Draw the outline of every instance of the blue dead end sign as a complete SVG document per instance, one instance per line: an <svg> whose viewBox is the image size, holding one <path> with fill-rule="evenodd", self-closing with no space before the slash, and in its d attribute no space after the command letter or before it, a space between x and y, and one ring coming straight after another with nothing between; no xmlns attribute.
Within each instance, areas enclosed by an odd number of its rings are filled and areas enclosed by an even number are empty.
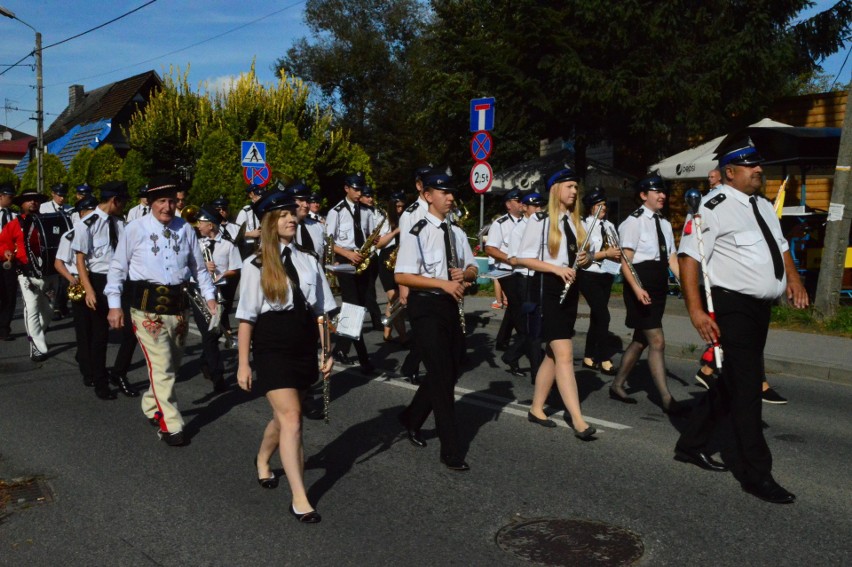
<svg viewBox="0 0 852 567"><path fill-rule="evenodd" d="M474 134L471 140L470 145L471 155L475 161L486 161L490 156L492 151L493 145L492 139L490 135L487 131L479 131Z"/></svg>
<svg viewBox="0 0 852 567"><path fill-rule="evenodd" d="M473 132L493 130L494 126L495 97L486 98L472 99L470 102L470 131Z"/></svg>

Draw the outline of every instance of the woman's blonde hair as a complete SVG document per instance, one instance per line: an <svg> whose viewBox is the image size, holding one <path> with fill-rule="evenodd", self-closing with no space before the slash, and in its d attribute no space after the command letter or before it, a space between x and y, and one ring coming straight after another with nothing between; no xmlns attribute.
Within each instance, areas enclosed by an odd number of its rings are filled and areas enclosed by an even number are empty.
<svg viewBox="0 0 852 567"><path fill-rule="evenodd" d="M548 213L550 224L548 235L548 252L552 258L557 258L561 241L561 233L559 229L560 203L559 194L561 182L555 183L551 186L548 204ZM577 194L573 208L568 210L573 225L577 236L578 247L585 238L585 230L582 224L581 219L580 187L578 183Z"/></svg>
<svg viewBox="0 0 852 567"><path fill-rule="evenodd" d="M284 303L288 297L289 283L279 251L278 222L285 210L274 210L266 213L262 216L260 242L258 254L263 268L261 272L261 285L264 296L272 303Z"/></svg>

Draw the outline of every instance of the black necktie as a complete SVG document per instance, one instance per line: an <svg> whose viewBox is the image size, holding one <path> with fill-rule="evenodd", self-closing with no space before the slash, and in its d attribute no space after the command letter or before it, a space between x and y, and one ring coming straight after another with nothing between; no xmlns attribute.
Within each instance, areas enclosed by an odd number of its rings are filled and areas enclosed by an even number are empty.
<svg viewBox="0 0 852 567"><path fill-rule="evenodd" d="M445 251L447 270L447 280L451 279L449 271L451 266L453 256L450 238L450 234L448 226L446 222L443 222L440 226L444 233L443 237L444 241Z"/></svg>
<svg viewBox="0 0 852 567"><path fill-rule="evenodd" d="M118 241L118 233L116 225L116 221L114 217L110 216L109 219L109 237L110 245L113 251L116 249Z"/></svg>
<svg viewBox="0 0 852 567"><path fill-rule="evenodd" d="M9 218L9 212L7 209L3 209L2 212L2 221L0 221L0 230L6 226L10 219Z"/></svg>
<svg viewBox="0 0 852 567"><path fill-rule="evenodd" d="M301 245L308 248L312 250L314 249L314 244L306 225L302 223L300 227L301 233Z"/></svg>
<svg viewBox="0 0 852 567"><path fill-rule="evenodd" d="M563 230L565 234L566 246L568 254L568 265L573 267L577 251L577 244L576 237L572 231L569 224L569 216L565 215L563 218Z"/></svg>
<svg viewBox="0 0 852 567"><path fill-rule="evenodd" d="M300 282L298 273L291 259L291 250L289 247L285 247L283 252L284 258L284 267L291 284L291 291L293 300L294 308L299 313L304 312L307 308L305 299L300 288Z"/></svg>
<svg viewBox="0 0 852 567"><path fill-rule="evenodd" d="M666 240L661 227L660 218L660 214L654 214L654 219L656 227L660 260L662 262L666 265L666 272L668 269L668 258Z"/></svg>
<svg viewBox="0 0 852 567"><path fill-rule="evenodd" d="M758 224L769 248L773 263L775 276L777 280L781 281L784 271L783 260L777 243L765 221L758 211L756 198L752 195L749 199Z"/></svg>
<svg viewBox="0 0 852 567"><path fill-rule="evenodd" d="M147 206L143 206L142 211L142 216L144 216L148 214L148 210Z"/></svg>
<svg viewBox="0 0 852 567"><path fill-rule="evenodd" d="M360 206L355 203L353 216L354 226L354 231L355 243L356 247L361 248L365 241L364 233L361 226Z"/></svg>

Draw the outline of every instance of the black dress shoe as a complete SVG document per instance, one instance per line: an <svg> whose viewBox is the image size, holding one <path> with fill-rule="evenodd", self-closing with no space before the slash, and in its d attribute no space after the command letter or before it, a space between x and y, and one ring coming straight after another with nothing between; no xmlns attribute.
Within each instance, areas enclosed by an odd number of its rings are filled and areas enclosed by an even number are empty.
<svg viewBox="0 0 852 567"><path fill-rule="evenodd" d="M333 359L341 364L346 365L350 365L354 364L353 358L339 351L333 353Z"/></svg>
<svg viewBox="0 0 852 567"><path fill-rule="evenodd" d="M548 418L542 419L537 417L530 412L528 412L528 421L542 426L548 428L554 428L558 425L552 420Z"/></svg>
<svg viewBox="0 0 852 567"><path fill-rule="evenodd" d="M257 478L258 483L262 488L267 489L274 489L278 487L279 481L278 477L273 472L271 477L265 478ZM257 457L255 457L254 464L255 470L257 470Z"/></svg>
<svg viewBox="0 0 852 567"><path fill-rule="evenodd" d="M414 385L419 385L422 383L422 379L419 374L419 372L414 372L414 373L406 375L405 374L405 379L410 383Z"/></svg>
<svg viewBox="0 0 852 567"><path fill-rule="evenodd" d="M628 396L623 397L616 392L611 388L609 388L609 398L613 400L621 402L627 404L637 404L637 400Z"/></svg>
<svg viewBox="0 0 852 567"><path fill-rule="evenodd" d="M511 363L513 364L509 364L509 367L507 371L508 372L514 376L518 377L522 377L526 376L526 373L521 370L517 364Z"/></svg>
<svg viewBox="0 0 852 567"><path fill-rule="evenodd" d="M321 522L321 515L315 510L305 513L298 513L295 509L291 503L290 509L290 513L301 523L308 523L312 524Z"/></svg>
<svg viewBox="0 0 852 567"><path fill-rule="evenodd" d="M182 446L185 442L185 438L183 432L181 431L174 433L167 433L161 431L159 434L161 438L167 445L172 446Z"/></svg>
<svg viewBox="0 0 852 567"><path fill-rule="evenodd" d="M596 428L592 426L588 426L585 430L581 432L575 430L574 435L577 438L583 441L589 441L593 439L593 437L596 433Z"/></svg>
<svg viewBox="0 0 852 567"><path fill-rule="evenodd" d="M375 367L371 363L360 364L360 371L362 375L369 376L374 375L376 371Z"/></svg>
<svg viewBox="0 0 852 567"><path fill-rule="evenodd" d="M587 364L583 359L581 366L585 369L595 370L596 371L600 369L599 364L597 363Z"/></svg>
<svg viewBox="0 0 852 567"><path fill-rule="evenodd" d="M609 369L604 368L600 363L599 365L599 371L603 374L609 376L614 376L617 374L618 368L613 365L608 368Z"/></svg>
<svg viewBox="0 0 852 567"><path fill-rule="evenodd" d="M462 472L471 470L469 466L463 459L455 457L449 457L441 456L440 461L449 469L455 471Z"/></svg>
<svg viewBox="0 0 852 567"><path fill-rule="evenodd" d="M508 350L509 346L508 344L504 343L497 343L495 346L495 350L500 351L504 351Z"/></svg>
<svg viewBox="0 0 852 567"><path fill-rule="evenodd" d="M87 387L94 387L94 380L90 377L83 377L83 385Z"/></svg>
<svg viewBox="0 0 852 567"><path fill-rule="evenodd" d="M412 429L409 424L407 419L403 413L398 415L398 422L405 428L407 437L410 443L416 447L420 448L424 448L428 445L423 439L419 430Z"/></svg>
<svg viewBox="0 0 852 567"><path fill-rule="evenodd" d="M118 387L125 396L130 397L137 397L140 395L133 386L129 382L126 375L108 373L110 382Z"/></svg>
<svg viewBox="0 0 852 567"><path fill-rule="evenodd" d="M694 449L689 449L675 448L675 459L681 462L690 463L706 470L717 472L724 472L728 470L728 467L722 463L714 460L702 450Z"/></svg>
<svg viewBox="0 0 852 567"><path fill-rule="evenodd" d="M99 399L104 400L115 400L118 396L108 388L96 388L95 394Z"/></svg>
<svg viewBox="0 0 852 567"><path fill-rule="evenodd" d="M743 490L763 500L771 503L784 504L794 503L796 496L779 485L770 477L758 483L742 483Z"/></svg>
<svg viewBox="0 0 852 567"><path fill-rule="evenodd" d="M214 391L218 393L222 393L227 392L229 388L224 378L222 377L217 377L213 383L213 387Z"/></svg>
<svg viewBox="0 0 852 567"><path fill-rule="evenodd" d="M690 408L680 403L677 400L673 399L670 402L668 407L663 406L663 413L670 416L682 416L689 412Z"/></svg>

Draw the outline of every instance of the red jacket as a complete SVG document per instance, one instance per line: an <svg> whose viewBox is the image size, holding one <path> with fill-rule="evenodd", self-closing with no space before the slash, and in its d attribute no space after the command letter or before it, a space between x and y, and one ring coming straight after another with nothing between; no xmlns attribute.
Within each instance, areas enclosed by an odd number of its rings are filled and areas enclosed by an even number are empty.
<svg viewBox="0 0 852 567"><path fill-rule="evenodd" d="M26 215L20 215L6 224L0 235L0 257L4 262L6 259L6 251L12 251L14 257L20 265L27 265L29 262L24 241L24 236L20 221L22 219L26 219ZM33 231L30 235L31 243L36 251L40 250L38 233Z"/></svg>

